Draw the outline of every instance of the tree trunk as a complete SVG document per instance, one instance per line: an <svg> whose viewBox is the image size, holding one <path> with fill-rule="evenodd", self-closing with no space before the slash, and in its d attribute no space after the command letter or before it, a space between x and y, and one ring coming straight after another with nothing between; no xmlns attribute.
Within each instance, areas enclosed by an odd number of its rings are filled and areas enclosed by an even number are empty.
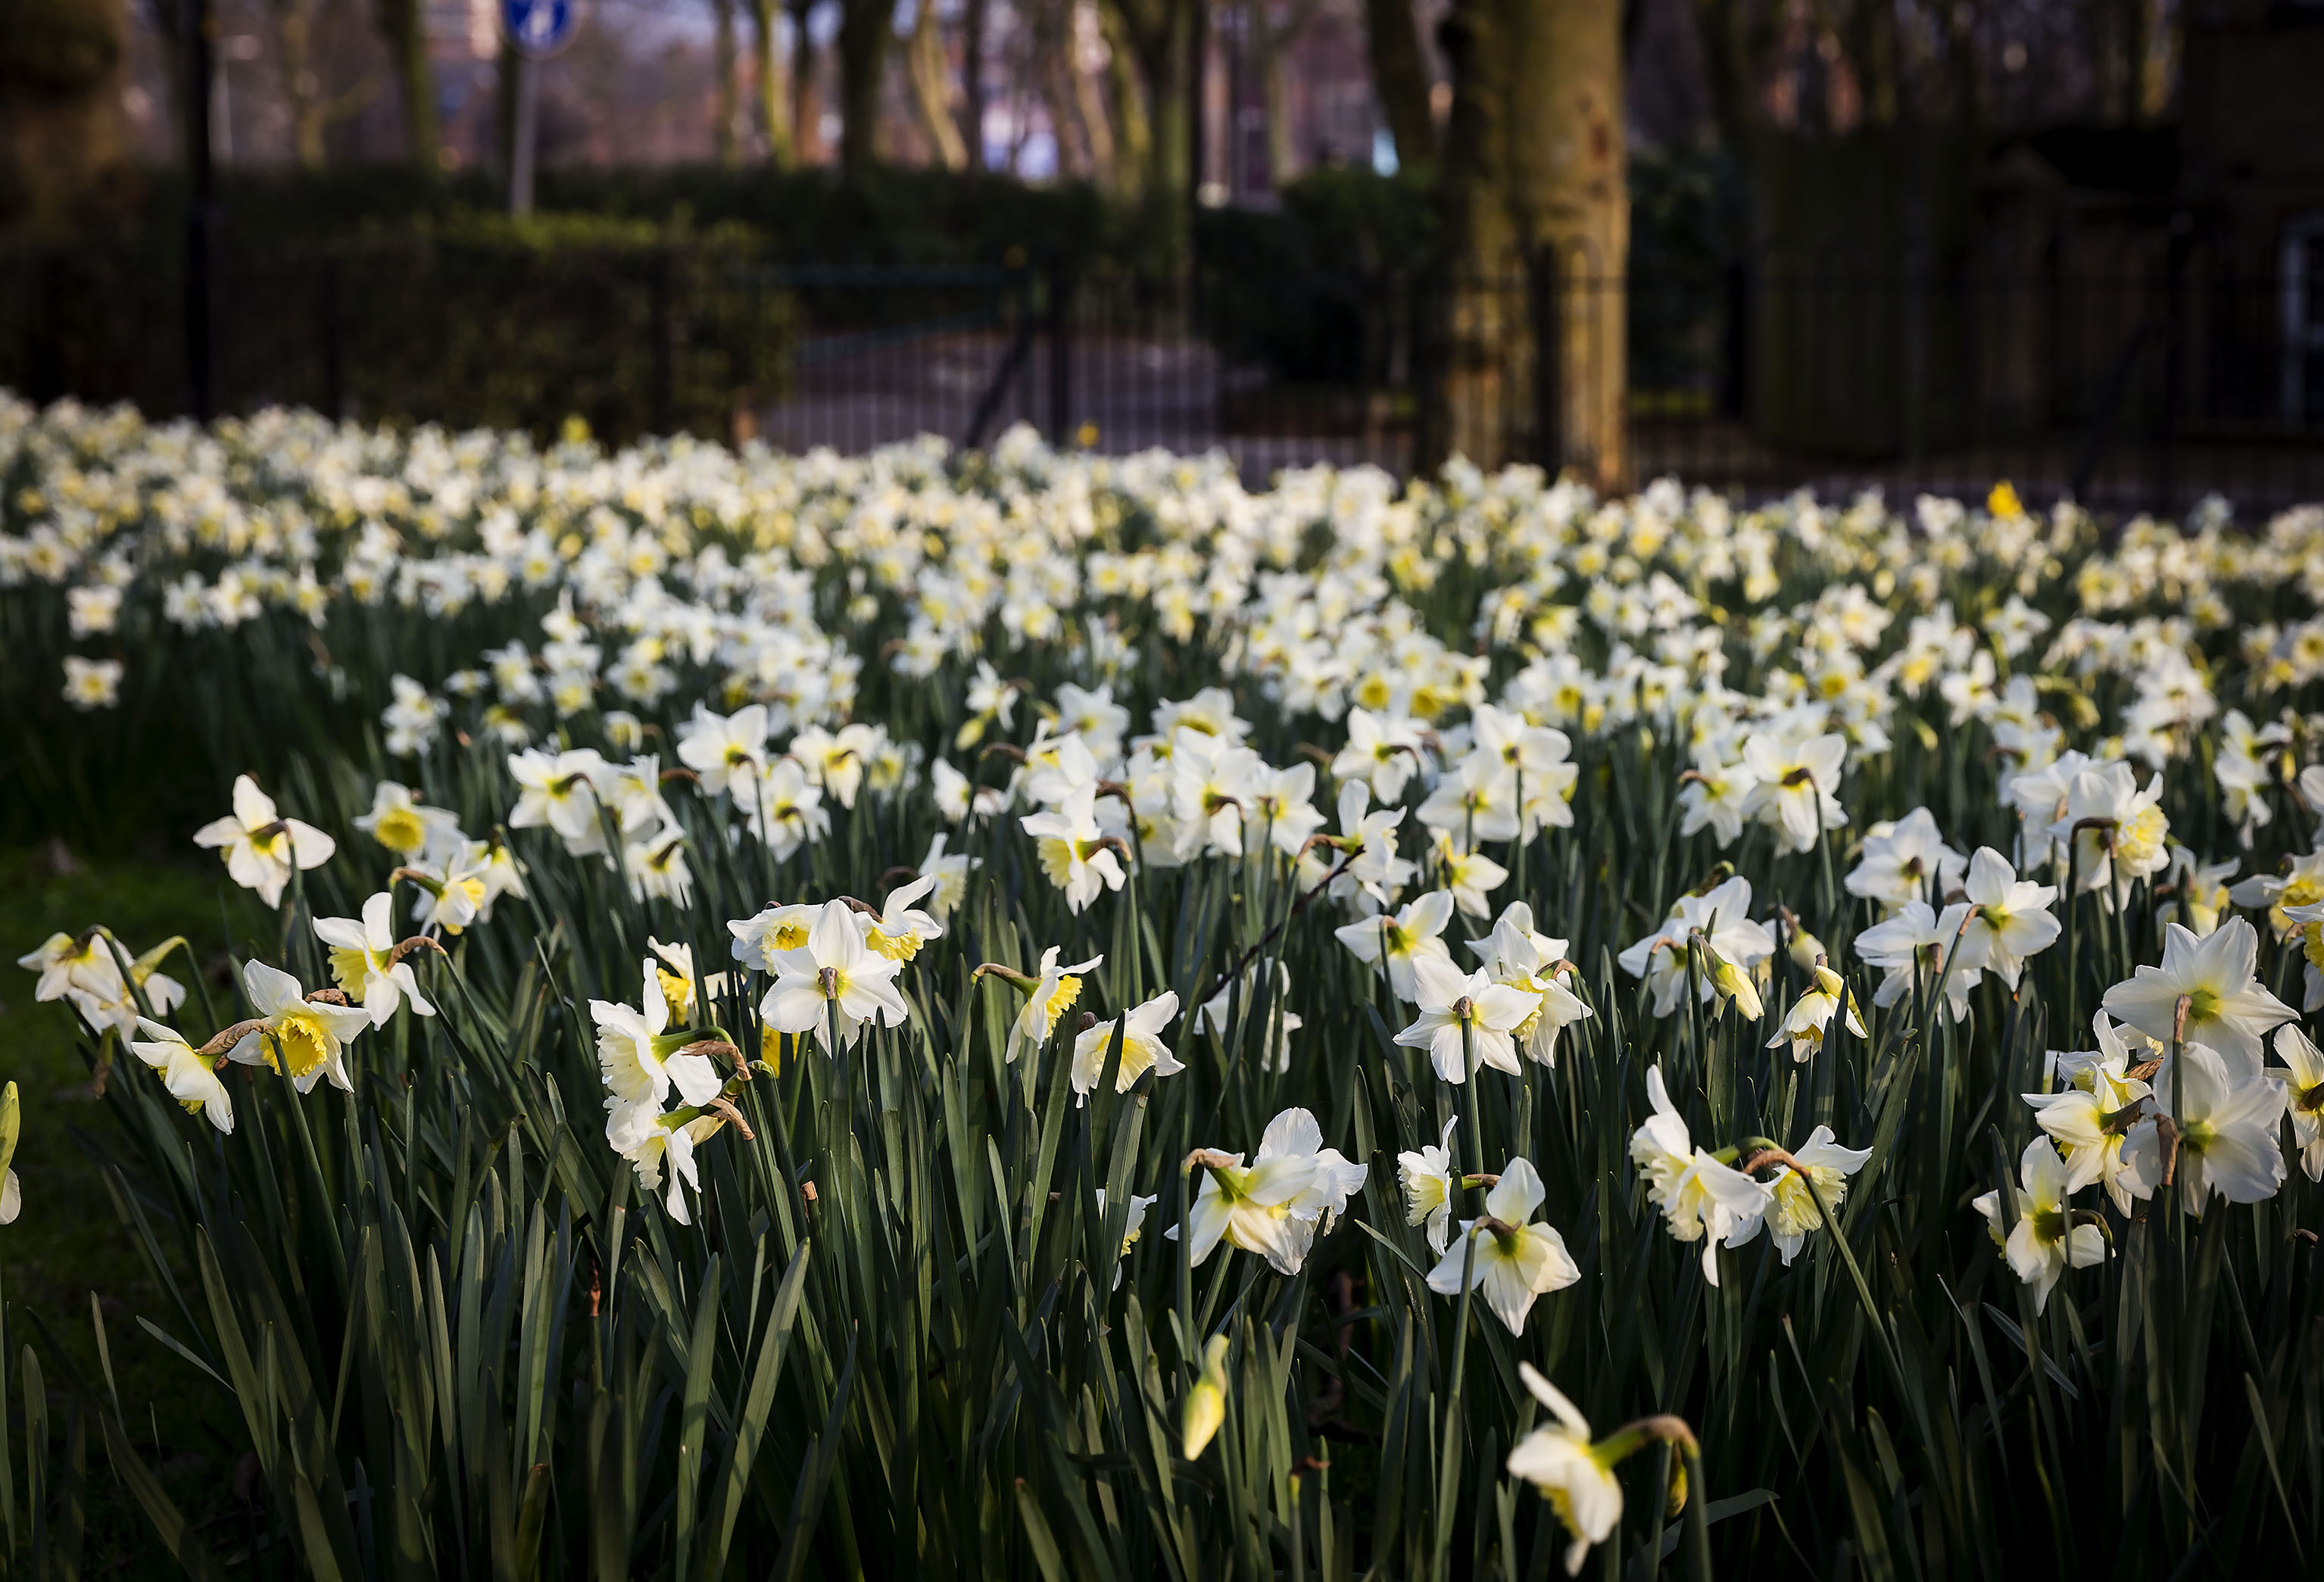
<svg viewBox="0 0 2324 1582"><path fill-rule="evenodd" d="M776 0L751 0L757 61L757 94L763 131L767 140L768 164L779 169L789 165L794 153L779 41L779 10Z"/></svg>
<svg viewBox="0 0 2324 1582"><path fill-rule="evenodd" d="M843 0L838 39L842 124L841 165L850 177L867 172L880 157L879 116L888 48L892 35L892 6L885 0Z"/></svg>
<svg viewBox="0 0 2324 1582"><path fill-rule="evenodd" d="M965 0L963 12L963 50L962 70L963 96L961 131L970 167L980 170L985 167L983 127L987 101L983 56L986 34L987 0Z"/></svg>
<svg viewBox="0 0 2324 1582"><path fill-rule="evenodd" d="M1085 27L1099 24L1095 11L1087 0L1074 0L1068 8L1069 66L1075 116L1090 156L1092 178L1102 190L1117 190L1119 183L1114 135L1097 77L1084 63Z"/></svg>
<svg viewBox="0 0 2324 1582"><path fill-rule="evenodd" d="M313 17L306 0L271 0L270 9L274 27L277 59L283 96L290 116L294 156L300 169L309 171L319 171L326 165L325 131L327 111L313 58Z"/></svg>
<svg viewBox="0 0 2324 1582"><path fill-rule="evenodd" d="M0 232L42 241L61 238L126 204L134 180L129 131L122 100L127 83L129 26L124 0L8 0L8 14L0 19L0 54L8 68L0 74Z"/></svg>
<svg viewBox="0 0 2324 1582"><path fill-rule="evenodd" d="M792 24L793 46L791 60L792 132L797 158L802 165L816 163L825 154L822 136L817 51L808 25L817 0L788 0L788 7Z"/></svg>
<svg viewBox="0 0 2324 1582"><path fill-rule="evenodd" d="M936 162L945 170L956 171L966 168L967 151L949 104L949 81L940 27L936 14L936 0L922 0L908 46L908 67L911 88L925 134L928 136Z"/></svg>
<svg viewBox="0 0 2324 1582"><path fill-rule="evenodd" d="M1197 0L1117 0L1120 17L1137 67L1148 118L1148 157L1140 191L1151 268L1167 276L1181 273L1188 254L1190 204L1194 182L1192 94L1194 84Z"/></svg>
<svg viewBox="0 0 2324 1582"><path fill-rule="evenodd" d="M715 79L713 101L715 121L715 147L717 162L722 169L732 170L739 167L740 153L737 127L739 103L737 75L739 67L734 0L714 0L715 23L713 56Z"/></svg>
<svg viewBox="0 0 2324 1582"><path fill-rule="evenodd" d="M1115 188L1125 199L1135 199L1142 196L1152 157L1152 135L1144 88L1126 22L1114 0L1099 0L1099 18L1109 47L1108 84L1118 137Z"/></svg>
<svg viewBox="0 0 2324 1582"><path fill-rule="evenodd" d="M1270 190L1279 192L1300 173L1300 162L1293 125L1293 109L1288 60L1291 49L1314 15L1321 0L1292 0L1280 22L1270 21L1264 2L1252 5L1251 35L1257 49L1263 96Z"/></svg>
<svg viewBox="0 0 2324 1582"><path fill-rule="evenodd" d="M1443 188L1449 238L1439 374L1424 433L1423 461L1457 453L1487 468L1528 458L1570 467L1602 493L1627 484L1623 427L1626 378L1624 283L1628 229L1619 0L1459 0L1443 32L1456 88ZM1545 347L1555 365L1537 368L1535 353ZM1554 260L1548 290L1536 271Z"/></svg>
<svg viewBox="0 0 2324 1582"><path fill-rule="evenodd" d="M1437 136L1430 99L1430 84L1411 0L1365 0L1368 51L1373 88L1392 138L1400 167L1433 164L1437 155Z"/></svg>
<svg viewBox="0 0 2324 1582"><path fill-rule="evenodd" d="M439 172L435 88L428 51L421 0L379 0L377 19L393 65L401 98L407 138L407 155L415 171L429 182L436 180Z"/></svg>

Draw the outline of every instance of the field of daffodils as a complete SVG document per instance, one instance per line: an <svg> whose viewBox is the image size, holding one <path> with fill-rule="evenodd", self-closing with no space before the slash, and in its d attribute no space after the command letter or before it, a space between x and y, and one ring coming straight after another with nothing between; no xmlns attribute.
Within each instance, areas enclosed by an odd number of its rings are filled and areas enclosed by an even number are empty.
<svg viewBox="0 0 2324 1582"><path fill-rule="evenodd" d="M0 1120L12 1162L0 1218L69 1216L138 1246L163 1300L133 1318L202 1380L286 1564L343 1577L1437 1577L2282 1576L2324 1563L2324 1059L2312 1039L2324 969L2324 511L2119 523L2019 498L1735 502L1668 481L1610 500L1533 471L1290 471L1253 491L1222 458L1058 453L1020 430L982 454L927 442L854 457L370 429L276 412L211 428L0 402L0 612L18 813L128 819L272 912L248 937L123 939L105 925L7 943L43 1016L76 1017L93 1081L128 1138L110 1205L43 1200L38 1162L69 1143ZM196 1576L237 1575L224 1532L156 1478L137 1409L87 1383L89 1434L162 1553ZM30 1554L53 1476L46 1431L1 1470L11 1559Z"/></svg>

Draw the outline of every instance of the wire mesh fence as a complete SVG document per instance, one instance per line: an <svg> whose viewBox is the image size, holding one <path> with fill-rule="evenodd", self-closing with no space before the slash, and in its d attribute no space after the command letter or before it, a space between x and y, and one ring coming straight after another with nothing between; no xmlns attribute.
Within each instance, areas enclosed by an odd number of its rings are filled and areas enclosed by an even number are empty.
<svg viewBox="0 0 2324 1582"><path fill-rule="evenodd" d="M989 266L770 265L709 242L527 250L388 239L226 262L217 314L221 410L298 402L351 418L553 429L571 412L612 439L684 429L724 439L853 451L929 432L974 447L1024 421L1056 442L1111 453L1224 449L1254 482L1288 466L1371 464L1401 475L1444 448L1450 324L1458 301L1488 302L1491 456L1556 468L1572 459L1572 402L1620 357L1622 472L1637 481L1665 474L1752 497L1793 491L1962 494L2007 476L2037 500L2066 494L2105 511L2180 512L2211 492L2250 512L2324 496L2324 268L2274 274L2230 272L2178 249L2105 273L1868 270L1770 257L1680 274L1608 279L1544 266L1495 280L1458 282L1350 271L1297 290L1204 270L1172 287L1121 273L1072 274L1023 260ZM130 398L158 412L184 409L186 377L174 280L88 250L0 258L0 381L38 397Z"/></svg>

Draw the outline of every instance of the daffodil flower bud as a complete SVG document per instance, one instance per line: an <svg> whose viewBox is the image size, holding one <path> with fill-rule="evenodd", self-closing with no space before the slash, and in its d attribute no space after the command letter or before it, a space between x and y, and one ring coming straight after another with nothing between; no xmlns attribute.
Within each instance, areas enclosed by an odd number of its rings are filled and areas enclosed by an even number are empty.
<svg viewBox="0 0 2324 1582"><path fill-rule="evenodd" d="M1230 1341L1223 1336L1213 1336L1206 1345L1203 1374L1190 1392L1182 1411L1183 1452L1189 1462L1199 1458L1223 1422L1227 1379L1225 1365Z"/></svg>

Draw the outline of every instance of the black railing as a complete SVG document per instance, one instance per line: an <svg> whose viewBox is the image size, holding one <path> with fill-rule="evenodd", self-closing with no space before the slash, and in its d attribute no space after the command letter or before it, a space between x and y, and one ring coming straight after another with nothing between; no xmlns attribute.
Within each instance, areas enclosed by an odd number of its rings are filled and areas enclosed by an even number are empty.
<svg viewBox="0 0 2324 1582"><path fill-rule="evenodd" d="M1112 273L1070 276L1037 260L985 267L770 265L698 244L513 253L391 241L222 262L217 346L221 410L297 402L349 417L553 428L574 411L611 438L677 429L801 451L821 445L849 452L926 433L980 446L1021 421L1059 443L1111 451L1225 449L1251 478L1319 461L1411 471L1439 387L1449 287L1428 278L1337 276L1305 295L1205 274L1180 291ZM2005 476L2036 501L2068 494L2102 510L2180 512L2213 491L2249 512L2324 496L2324 282L2226 272L2171 246L2105 274L1846 269L1776 257L1679 276L1603 280L1545 266L1459 290L1498 297L1492 317L1515 344L1495 458L1556 466L1598 359L1618 352L1626 365L1625 472L1637 482L1664 474L1755 496L1792 490L1978 493ZM0 257L0 382L41 398L132 399L157 414L182 411L184 348L174 281L88 252Z"/></svg>

